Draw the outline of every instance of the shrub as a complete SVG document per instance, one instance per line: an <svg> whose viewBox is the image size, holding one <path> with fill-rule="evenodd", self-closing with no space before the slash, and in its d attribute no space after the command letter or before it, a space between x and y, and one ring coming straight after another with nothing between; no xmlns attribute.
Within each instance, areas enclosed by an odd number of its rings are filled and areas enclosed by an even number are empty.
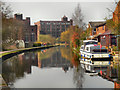
<svg viewBox="0 0 120 90"><path fill-rule="evenodd" d="M117 46L113 46L113 51L117 51Z"/></svg>
<svg viewBox="0 0 120 90"><path fill-rule="evenodd" d="M34 44L33 42L33 47L36 47L41 46L41 42L35 42Z"/></svg>

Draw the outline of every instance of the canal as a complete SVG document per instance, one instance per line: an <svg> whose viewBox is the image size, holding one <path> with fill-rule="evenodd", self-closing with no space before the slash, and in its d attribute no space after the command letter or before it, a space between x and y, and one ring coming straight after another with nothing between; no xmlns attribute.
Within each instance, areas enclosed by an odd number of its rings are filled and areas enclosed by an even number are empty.
<svg viewBox="0 0 120 90"><path fill-rule="evenodd" d="M91 65L87 64L86 65L80 62L79 59L81 60L81 58L77 56L73 53L72 52L69 47L68 47L61 46L57 47L30 52L25 52L10 58L4 61L2 65L2 75L4 79L10 88L114 88L120 86L119 81L120 72L119 65L117 64L114 65L113 62L109 61L94 61L94 62L96 65L96 67L94 67L90 64ZM99 71L103 71L116 82L113 82L96 74L97 73L101 72ZM91 72L94 71L95 73Z"/></svg>

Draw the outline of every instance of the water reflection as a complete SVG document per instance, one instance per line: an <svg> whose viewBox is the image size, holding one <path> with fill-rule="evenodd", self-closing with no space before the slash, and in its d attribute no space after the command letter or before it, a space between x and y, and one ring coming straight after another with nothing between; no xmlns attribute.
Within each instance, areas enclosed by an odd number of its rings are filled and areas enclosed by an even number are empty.
<svg viewBox="0 0 120 90"><path fill-rule="evenodd" d="M101 61L103 60L99 61L94 61L86 59L81 58L80 61L80 65L81 63L82 69L83 67L86 73L89 73L90 76L93 76L98 74L99 75L104 79L105 79L114 83L114 88L120 88L120 67L119 63L118 65L119 61L118 59L116 63L115 61L117 60L109 61Z"/></svg>
<svg viewBox="0 0 120 90"><path fill-rule="evenodd" d="M71 68L72 68L71 60L67 60L69 59L65 57L64 56L69 55L68 53L63 54L65 55L62 54L63 53L69 48L65 49L62 49L65 47L61 48L63 47L59 48L52 48L39 51L33 52L28 52L20 54L9 59L2 63L4 64L2 66L3 72L2 71L3 77L8 85L12 86L15 82L16 80L21 78L26 76L25 75L27 72L27 74L31 74L32 70L31 71L32 66L36 66L42 69L43 68L53 68L53 67L57 68L61 67L62 69L65 73ZM70 51L68 52L70 53ZM70 56L66 56L68 57ZM61 56L64 55L62 56L64 57Z"/></svg>
<svg viewBox="0 0 120 90"><path fill-rule="evenodd" d="M90 76L91 74L90 73L100 73L101 71L108 77L115 81L114 87L118 87L120 84L119 85L120 75L120 68L119 64L116 64L111 61L92 61L84 59L82 59L71 51L69 47L54 47L56 48L51 48L43 50L41 50L33 52L29 52L23 53L8 59L4 62L3 63L2 68L3 70L2 71L3 77L8 85L11 87L30 87L35 88L33 87L40 88L44 88L42 87L51 88L55 87L58 88L66 88L64 87L71 88L94 88L94 85L87 85L89 84L87 80L88 79L92 79L93 77L89 76L91 77L86 76L88 75L88 72ZM95 76L95 81L96 79L99 81L101 80L101 85L102 83L104 87L105 81L98 78L102 76ZM107 82L106 83L109 85L112 85ZM107 78L103 77L104 78L107 80ZM92 82L92 80L88 81L91 82ZM99 89L101 87L100 85ZM29 79L30 77L30 81Z"/></svg>

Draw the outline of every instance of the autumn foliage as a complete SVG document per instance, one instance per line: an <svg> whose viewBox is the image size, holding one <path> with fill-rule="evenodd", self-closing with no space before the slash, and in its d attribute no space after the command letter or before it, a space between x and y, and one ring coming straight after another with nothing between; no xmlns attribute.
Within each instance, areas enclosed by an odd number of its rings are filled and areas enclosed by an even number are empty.
<svg viewBox="0 0 120 90"><path fill-rule="evenodd" d="M79 58L76 54L73 54L72 61L71 61L74 66L77 67L78 67L79 63L80 65Z"/></svg>
<svg viewBox="0 0 120 90"><path fill-rule="evenodd" d="M65 31L61 33L61 41L63 41L69 44L71 44L69 45L76 48L79 47L80 43L80 41L82 38L83 30L77 26L72 26L70 27Z"/></svg>

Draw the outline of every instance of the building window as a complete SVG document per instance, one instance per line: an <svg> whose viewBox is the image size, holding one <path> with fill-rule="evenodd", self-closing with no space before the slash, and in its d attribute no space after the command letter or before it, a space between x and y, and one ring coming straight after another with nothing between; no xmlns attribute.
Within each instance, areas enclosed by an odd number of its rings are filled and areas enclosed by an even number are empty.
<svg viewBox="0 0 120 90"><path fill-rule="evenodd" d="M31 41L34 42L35 42L35 33L31 33Z"/></svg>
<svg viewBox="0 0 120 90"><path fill-rule="evenodd" d="M96 29L99 30L99 28Z"/></svg>
<svg viewBox="0 0 120 90"><path fill-rule="evenodd" d="M89 49L87 46L86 50L88 51Z"/></svg>
<svg viewBox="0 0 120 90"><path fill-rule="evenodd" d="M104 31L104 27L103 25L103 29Z"/></svg>
<svg viewBox="0 0 120 90"><path fill-rule="evenodd" d="M25 42L28 42L29 41L29 37L27 33L25 36Z"/></svg>
<svg viewBox="0 0 120 90"><path fill-rule="evenodd" d="M94 29L94 32L96 32L96 29Z"/></svg>

